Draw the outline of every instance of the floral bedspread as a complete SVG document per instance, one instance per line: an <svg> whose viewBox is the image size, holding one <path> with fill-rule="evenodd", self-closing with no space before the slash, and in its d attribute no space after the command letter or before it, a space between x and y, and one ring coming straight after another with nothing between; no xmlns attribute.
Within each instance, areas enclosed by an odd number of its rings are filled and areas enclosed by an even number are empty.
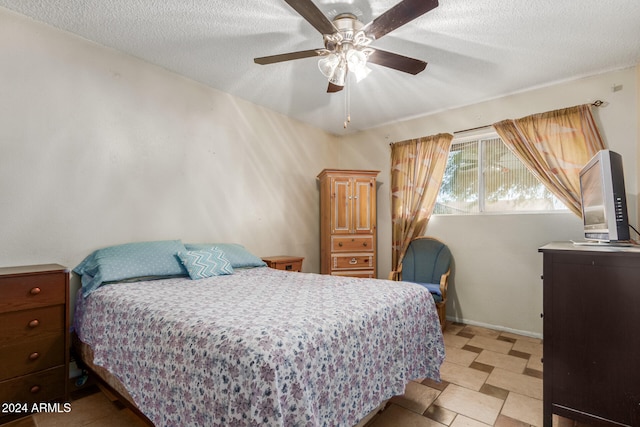
<svg viewBox="0 0 640 427"><path fill-rule="evenodd" d="M105 285L84 299L78 298L74 323L80 339L93 347L96 364L107 368L121 380L142 412L158 426L352 426L387 398L403 393L409 380L427 377L439 380L439 369L444 357L444 345L432 296L420 286L399 282L289 272L262 267L195 281L185 278Z"/></svg>

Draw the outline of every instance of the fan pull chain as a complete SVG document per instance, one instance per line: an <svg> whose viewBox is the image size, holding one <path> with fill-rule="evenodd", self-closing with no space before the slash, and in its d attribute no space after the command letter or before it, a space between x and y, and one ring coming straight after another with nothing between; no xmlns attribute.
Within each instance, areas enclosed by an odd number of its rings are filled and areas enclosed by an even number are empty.
<svg viewBox="0 0 640 427"><path fill-rule="evenodd" d="M346 87L345 100L345 116L346 118L344 122L344 129L347 129L348 125L349 124L351 120L350 113L350 84L349 82L350 76L347 76L347 80L345 83Z"/></svg>

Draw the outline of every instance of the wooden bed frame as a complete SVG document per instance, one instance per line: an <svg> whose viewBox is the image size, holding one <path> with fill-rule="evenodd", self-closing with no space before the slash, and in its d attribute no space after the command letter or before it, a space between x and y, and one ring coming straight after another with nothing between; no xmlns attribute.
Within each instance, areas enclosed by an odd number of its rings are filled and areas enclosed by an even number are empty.
<svg viewBox="0 0 640 427"><path fill-rule="evenodd" d="M71 338L72 346L72 352L76 358L76 361L85 369L94 375L101 387L105 388L123 404L138 416L146 424L153 427L154 425L137 407L133 399L124 386L118 379L106 369L93 363L94 355L92 348L87 344L81 341L74 331Z"/></svg>

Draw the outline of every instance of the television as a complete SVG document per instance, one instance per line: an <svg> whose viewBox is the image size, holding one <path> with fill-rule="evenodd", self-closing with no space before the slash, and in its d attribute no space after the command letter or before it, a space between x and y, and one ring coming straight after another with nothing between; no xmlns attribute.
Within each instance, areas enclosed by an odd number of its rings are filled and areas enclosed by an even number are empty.
<svg viewBox="0 0 640 427"><path fill-rule="evenodd" d="M621 155L610 150L600 150L581 170L579 175L582 210L582 217L584 225L584 237L587 242L600 243L607 243L626 242L630 240L628 216L622 160Z"/></svg>

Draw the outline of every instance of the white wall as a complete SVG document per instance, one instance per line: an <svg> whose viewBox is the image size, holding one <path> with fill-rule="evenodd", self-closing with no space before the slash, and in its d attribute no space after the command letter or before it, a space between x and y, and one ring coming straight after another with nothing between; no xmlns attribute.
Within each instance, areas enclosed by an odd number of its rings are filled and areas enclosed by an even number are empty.
<svg viewBox="0 0 640 427"><path fill-rule="evenodd" d="M318 195L315 177L324 167L381 169L378 197L379 277L386 277L390 269L389 142L444 132L451 132L601 99L609 104L594 111L608 146L624 155L630 206L638 207L638 161L640 69L622 70L540 89L336 139L323 132L143 62L38 23L0 8L0 266L54 262L73 267L94 248L130 241L180 238L186 241L235 241L243 244L258 255L291 254L305 256L304 271L319 271ZM456 267L448 315L456 319L534 334L541 334L541 258L536 249L547 241L579 237L580 222L568 214L433 218L427 233L443 238L453 247ZM620 91L612 92L613 85L623 85ZM637 208L630 212L636 225Z"/></svg>
<svg viewBox="0 0 640 427"><path fill-rule="evenodd" d="M59 263L72 268L94 249L113 244L143 240L180 239L193 242L239 242L259 256L287 254L305 256L304 271L319 271L319 202L315 176L325 167L337 167L337 138L316 129L130 57L28 19L0 7L0 266Z"/></svg>
<svg viewBox="0 0 640 427"><path fill-rule="evenodd" d="M426 234L440 238L451 246L455 260L455 270L447 312L448 318L538 336L542 334L542 289L540 277L542 272L542 256L536 250L546 242L581 238L581 220L571 214L555 214L519 215L447 216L432 217ZM379 277L386 277L391 268L390 173L390 143L444 132L453 132L492 124L501 120L593 102L598 99L605 101L605 106L592 109L607 146L623 155L631 221L637 225L638 190L640 179L638 175L638 90L640 73L635 67L572 81L564 82L482 103L439 113L400 123L388 125L341 139L341 168L381 169L378 199L378 216ZM621 90L613 91L613 85L621 86Z"/></svg>

